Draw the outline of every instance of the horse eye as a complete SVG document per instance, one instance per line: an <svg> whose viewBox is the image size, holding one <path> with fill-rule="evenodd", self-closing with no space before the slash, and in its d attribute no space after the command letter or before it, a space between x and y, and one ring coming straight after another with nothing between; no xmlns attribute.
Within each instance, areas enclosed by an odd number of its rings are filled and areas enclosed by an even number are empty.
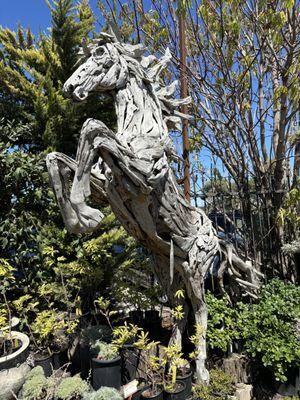
<svg viewBox="0 0 300 400"><path fill-rule="evenodd" d="M98 57L102 56L105 52L104 48L103 47L99 47L95 49L94 52L94 56Z"/></svg>

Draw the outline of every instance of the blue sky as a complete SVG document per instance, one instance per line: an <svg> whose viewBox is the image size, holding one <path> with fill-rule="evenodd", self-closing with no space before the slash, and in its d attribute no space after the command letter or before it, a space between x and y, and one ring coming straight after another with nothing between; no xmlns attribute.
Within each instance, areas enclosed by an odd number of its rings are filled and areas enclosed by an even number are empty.
<svg viewBox="0 0 300 400"><path fill-rule="evenodd" d="M48 27L51 25L51 18L49 10L45 0L0 0L0 25L15 30L19 22L24 28L30 27L32 32L36 35L40 32L46 32ZM209 169L212 161L210 153L202 150L202 161L205 167ZM91 6L95 12L96 18L100 14L96 6L98 0L89 0ZM174 141L179 154L181 154L181 145L182 147L181 137Z"/></svg>
<svg viewBox="0 0 300 400"><path fill-rule="evenodd" d="M18 22L24 27L30 26L31 30L35 35L41 31L45 32L50 25L50 13L47 5L45 0L0 0L0 25L12 29L16 29ZM90 3L95 11L96 8L96 0L90 0Z"/></svg>

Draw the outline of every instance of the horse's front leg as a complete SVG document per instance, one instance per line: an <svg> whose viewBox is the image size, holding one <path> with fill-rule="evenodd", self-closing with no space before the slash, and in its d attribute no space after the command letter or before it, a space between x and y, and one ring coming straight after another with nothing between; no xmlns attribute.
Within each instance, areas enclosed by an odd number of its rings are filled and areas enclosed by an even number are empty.
<svg viewBox="0 0 300 400"><path fill-rule="evenodd" d="M82 127L76 158L77 167L75 173L70 196L70 200L72 207L75 211L80 224L79 233L93 231L98 227L103 217L103 215L100 210L91 207L86 203L91 194L91 182L93 184L91 174L92 168L95 164L95 159L99 160L99 153L100 155L104 143L106 143L112 150L117 149L114 135L102 122L92 119L88 119ZM106 165L106 175L109 174L109 170Z"/></svg>
<svg viewBox="0 0 300 400"><path fill-rule="evenodd" d="M78 214L74 208L70 199L70 187L77 168L77 162L71 158L62 153L56 152L52 152L47 155L46 162L51 182L65 225L69 232L79 233L83 230L79 219ZM105 189L105 177L103 173L102 165L99 160L96 164L93 165L91 172L91 197L98 203L107 205L107 199Z"/></svg>
<svg viewBox="0 0 300 400"><path fill-rule="evenodd" d="M75 172L77 165L75 161L71 158L61 153L57 152L53 152L47 155L46 162L50 178L51 184L57 200L66 228L71 232L79 230L79 221L76 213L71 204L70 199L70 190L69 190L72 178Z"/></svg>
<svg viewBox="0 0 300 400"><path fill-rule="evenodd" d="M207 358L206 343L207 320L208 316L207 306L204 299L204 292L202 289L198 289L203 293L198 293L192 296L192 303L196 325L200 330L200 336L198 342L195 349L196 353L196 378L198 383L209 383L209 373L205 366L206 358Z"/></svg>

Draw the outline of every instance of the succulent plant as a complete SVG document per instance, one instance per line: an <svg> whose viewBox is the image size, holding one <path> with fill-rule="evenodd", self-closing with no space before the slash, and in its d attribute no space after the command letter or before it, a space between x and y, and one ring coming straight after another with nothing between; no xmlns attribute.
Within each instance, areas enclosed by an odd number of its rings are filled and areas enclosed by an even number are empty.
<svg viewBox="0 0 300 400"><path fill-rule="evenodd" d="M24 400L38 400L43 398L45 393L47 392L48 387L48 383L47 379L44 374L44 372L41 366L36 366L38 367L33 368L26 376L25 382L23 388L23 394Z"/></svg>
<svg viewBox="0 0 300 400"><path fill-rule="evenodd" d="M110 360L115 359L118 355L118 353L115 347L111 344L106 343L99 340L97 340L91 347L91 351L92 355L101 360Z"/></svg>
<svg viewBox="0 0 300 400"><path fill-rule="evenodd" d="M123 398L119 392L114 388L108 387L101 387L100 389L95 392L88 393L84 395L84 400L122 400Z"/></svg>
<svg viewBox="0 0 300 400"><path fill-rule="evenodd" d="M54 398L58 400L66 400L81 399L85 393L86 393L90 390L88 383L81 379L79 375L74 375L76 376L64 378L60 383L57 388L55 392L55 396Z"/></svg>

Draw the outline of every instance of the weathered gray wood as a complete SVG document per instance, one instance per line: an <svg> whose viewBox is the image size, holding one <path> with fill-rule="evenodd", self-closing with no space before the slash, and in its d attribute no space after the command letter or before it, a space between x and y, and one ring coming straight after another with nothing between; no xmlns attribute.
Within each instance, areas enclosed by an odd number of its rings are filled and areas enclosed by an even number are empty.
<svg viewBox="0 0 300 400"><path fill-rule="evenodd" d="M168 126L178 126L183 116L178 110L179 105L188 103L191 99L173 99L176 82L167 87L161 86L159 76L171 59L169 49L159 61L153 56L143 57L143 46L120 43L115 35L101 34L99 38L83 49L84 61L64 85L64 91L76 100L85 100L92 91L109 91L114 95L118 124L116 133L109 130L102 122L90 119L85 122L82 129L75 161L59 153L52 153L46 159L53 187L67 228L70 232L81 233L97 229L103 216L99 210L92 208L86 203L90 195L100 203L105 198L126 230L153 253L155 272L171 302L177 289L183 286L193 308L196 322L202 325L205 332L207 324L207 311L204 299L204 277L217 253L228 254L227 245L219 242L211 223L203 211L188 204L170 166L170 157L178 157L168 133ZM232 279L253 292L256 288L251 268L230 251L231 256L226 266ZM197 361L197 375L200 380L208 381L208 374L205 367L206 345L204 332L199 348L199 357ZM184 326L174 333L179 341ZM243 282L244 276L251 284ZM93 166L95 157L100 158ZM73 182L69 191L71 179Z"/></svg>

